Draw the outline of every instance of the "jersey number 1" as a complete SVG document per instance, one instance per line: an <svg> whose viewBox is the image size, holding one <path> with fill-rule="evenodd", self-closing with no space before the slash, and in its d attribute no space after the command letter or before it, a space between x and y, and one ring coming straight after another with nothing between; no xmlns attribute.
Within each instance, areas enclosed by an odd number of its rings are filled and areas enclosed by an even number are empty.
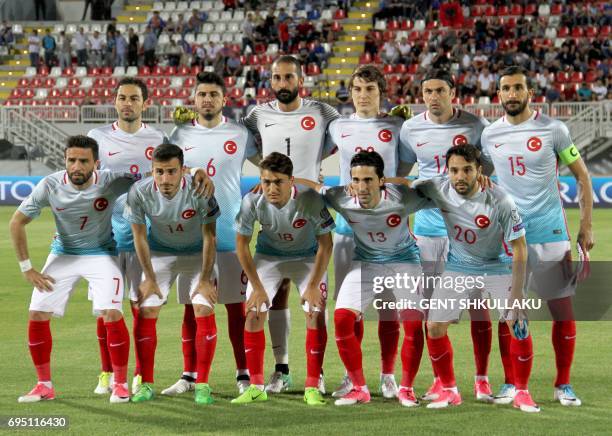
<svg viewBox="0 0 612 436"><path fill-rule="evenodd" d="M286 155L289 156L290 156L290 137L286 137L288 138L285 138L286 146L286 151L287 149Z"/></svg>

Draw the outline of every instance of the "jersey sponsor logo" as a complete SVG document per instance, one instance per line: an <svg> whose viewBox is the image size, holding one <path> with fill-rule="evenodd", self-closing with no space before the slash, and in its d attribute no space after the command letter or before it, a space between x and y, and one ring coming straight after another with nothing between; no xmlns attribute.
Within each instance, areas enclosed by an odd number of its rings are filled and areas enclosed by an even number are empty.
<svg viewBox="0 0 612 436"><path fill-rule="evenodd" d="M392 136L393 136L391 131L387 129L382 129L378 134L378 139L382 142L388 143L389 142L392 140Z"/></svg>
<svg viewBox="0 0 612 436"><path fill-rule="evenodd" d="M505 144L503 143L496 144L498 143L494 144L495 149L496 148L500 148L499 147Z"/></svg>
<svg viewBox="0 0 612 436"><path fill-rule="evenodd" d="M422 146L427 144L430 142L428 141L429 142L418 143L417 142L416 147L422 147Z"/></svg>
<svg viewBox="0 0 612 436"><path fill-rule="evenodd" d="M95 199L93 205L95 210L99 211L103 211L108 207L109 203L109 201L105 198L102 197Z"/></svg>
<svg viewBox="0 0 612 436"><path fill-rule="evenodd" d="M401 217L397 214L392 214L388 216L386 221L388 226L391 227L397 227L401 222Z"/></svg>
<svg viewBox="0 0 612 436"><path fill-rule="evenodd" d="M452 142L453 146L463 145L468 143L468 142L467 138L463 135L459 134L454 137Z"/></svg>
<svg viewBox="0 0 612 436"><path fill-rule="evenodd" d="M193 149L196 148L192 146L188 146L183 150L188 151Z"/></svg>
<svg viewBox="0 0 612 436"><path fill-rule="evenodd" d="M109 151L108 154L109 158L111 156L113 156L121 152L122 151L112 152Z"/></svg>
<svg viewBox="0 0 612 436"><path fill-rule="evenodd" d="M276 123L266 123L264 124L265 128L267 128L271 126L278 124Z"/></svg>
<svg viewBox="0 0 612 436"><path fill-rule="evenodd" d="M153 155L154 147L147 147L145 151L145 156L148 160L152 160Z"/></svg>
<svg viewBox="0 0 612 436"><path fill-rule="evenodd" d="M306 219L298 218L292 224L293 228L297 228L296 229L304 227L306 225L307 221Z"/></svg>
<svg viewBox="0 0 612 436"><path fill-rule="evenodd" d="M237 150L237 146L236 142L229 140L225 142L223 147L225 152L230 155L235 154Z"/></svg>
<svg viewBox="0 0 612 436"><path fill-rule="evenodd" d="M186 220L191 218L196 215L196 211L193 209L187 209L182 212L181 217Z"/></svg>
<svg viewBox="0 0 612 436"><path fill-rule="evenodd" d="M345 138L353 135L351 134L343 134L345 133L341 134L341 138Z"/></svg>
<svg viewBox="0 0 612 436"><path fill-rule="evenodd" d="M300 123L302 128L305 130L309 131L314 129L316 125L315 119L311 116L307 116L303 118L302 119Z"/></svg>
<svg viewBox="0 0 612 436"><path fill-rule="evenodd" d="M531 137L527 142L527 148L529 151L536 152L540 150L542 146L542 142L540 138L536 137Z"/></svg>
<svg viewBox="0 0 612 436"><path fill-rule="evenodd" d="M477 226L478 227L482 229L487 228L490 224L490 218L485 215L480 215L476 216L474 221Z"/></svg>

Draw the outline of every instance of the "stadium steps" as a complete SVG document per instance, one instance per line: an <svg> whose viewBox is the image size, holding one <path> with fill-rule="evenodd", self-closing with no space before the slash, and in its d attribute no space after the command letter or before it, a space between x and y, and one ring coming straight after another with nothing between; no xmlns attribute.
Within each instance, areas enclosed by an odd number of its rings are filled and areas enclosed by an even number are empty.
<svg viewBox="0 0 612 436"><path fill-rule="evenodd" d="M117 23L122 24L141 24L147 22L147 14L153 10L153 1L141 0L132 2L128 5L125 5L122 11L116 16Z"/></svg>
<svg viewBox="0 0 612 436"><path fill-rule="evenodd" d="M17 86L18 78L24 75L26 67L30 64L26 39L22 36L16 35L16 40L13 52L9 55L3 56L0 66L0 103L4 102L10 95L13 89Z"/></svg>

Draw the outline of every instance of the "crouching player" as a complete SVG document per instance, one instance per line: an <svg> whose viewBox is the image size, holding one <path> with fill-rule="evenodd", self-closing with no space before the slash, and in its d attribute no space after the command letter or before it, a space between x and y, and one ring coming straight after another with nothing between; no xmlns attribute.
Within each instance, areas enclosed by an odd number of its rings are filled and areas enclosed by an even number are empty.
<svg viewBox="0 0 612 436"><path fill-rule="evenodd" d="M306 335L307 372L304 400L308 405L324 405L325 401L318 387L327 339L325 320L325 307L327 295L327 267L332 251L331 231L334 227L334 222L319 194L309 189L299 191L293 184L293 164L287 156L273 151L260 164L260 172L262 193L249 193L243 198L240 211L236 217L237 245L238 258L248 278L247 295L247 316L244 335L245 351L251 386L241 395L232 401L235 405L267 400L267 394L264 390L264 376L263 372L265 343L264 326L270 305L284 277L293 281L299 290L306 317L307 330ZM255 256L251 256L249 247L256 220L262 228L258 235Z"/></svg>
<svg viewBox="0 0 612 436"><path fill-rule="evenodd" d="M127 191L137 176L95 170L99 163L98 144L94 139L83 136L73 136L68 139L65 151L65 170L54 173L44 178L13 215L10 224L10 232L21 269L25 277L34 287L29 310L28 336L30 353L38 375L38 383L29 393L19 398L19 402L35 402L55 399L55 393L51 380L50 362L52 346L50 323L51 316L63 317L70 296L77 282L82 278L88 281L92 296L94 313L102 315L109 346L110 357L114 378L110 403L117 403L130 401L126 378L129 353L129 334L122 315L123 282L111 229L111 216L115 200ZM29 258L25 226L38 216L44 206L50 207L54 216L57 232L51 246L51 252L41 272L33 268Z"/></svg>
<svg viewBox="0 0 612 436"><path fill-rule="evenodd" d="M453 366L453 349L446 332L451 322L457 322L467 301L481 298L485 292L505 306L512 306L523 299L523 287L525 282L527 253L524 227L513 200L502 188L495 186L484 190L479 181L481 173L480 152L469 143L451 147L445 155L449 175L414 181L412 186L433 200L441 211L450 237L450 248L446 270L434 289L431 302L442 301L451 302L447 307L431 307L428 316L428 334L427 341L431 362L444 388L440 396L429 404L427 408L444 408L461 404L461 397L456 385ZM517 309L506 310L500 307L501 318L507 322L512 334L511 350L517 394L514 399L514 406L525 412L540 412L527 390L533 359L532 340L528 332L524 311ZM504 240L511 243L513 255L511 269L509 264L502 261Z"/></svg>
<svg viewBox="0 0 612 436"><path fill-rule="evenodd" d="M340 355L353 386L351 391L335 401L335 405L351 405L370 402L370 395L363 372L361 344L355 332L355 325L369 306L376 300L372 279L377 276L386 277L422 277L418 248L408 226L409 215L420 209L435 206L430 201L407 186L385 185L384 162L379 153L362 151L352 157L350 163L351 187L356 196L351 195L344 186L321 189L325 202L339 213L351 227L356 246L355 257L339 291L334 314L336 341ZM402 365L402 376L398 397L400 404L407 407L413 407L419 405L413 390L413 383L419 367L424 343L422 327L423 313L418 309L422 288L414 289L410 297L413 307L400 312L405 334L401 353ZM392 293L398 303L402 294L397 287L382 292Z"/></svg>
<svg viewBox="0 0 612 436"><path fill-rule="evenodd" d="M213 401L208 383L208 377L215 350L217 337L214 310L217 294L212 275L215 259L215 221L220 213L216 200L196 196L189 176L183 176L183 152L177 145L163 144L156 147L152 156L152 166L153 176L135 184L128 194L125 216L132 225L136 252L143 271L143 278L139 288L139 318L135 335L136 345L141 366L142 384L132 398L132 402L144 402L153 399L154 361L157 342L156 323L162 305L166 303L170 289L180 273L184 277L186 286L178 289L179 294L188 295L193 305L197 323L196 346L197 376L195 390L195 403L210 405ZM150 223L148 241L146 220Z"/></svg>

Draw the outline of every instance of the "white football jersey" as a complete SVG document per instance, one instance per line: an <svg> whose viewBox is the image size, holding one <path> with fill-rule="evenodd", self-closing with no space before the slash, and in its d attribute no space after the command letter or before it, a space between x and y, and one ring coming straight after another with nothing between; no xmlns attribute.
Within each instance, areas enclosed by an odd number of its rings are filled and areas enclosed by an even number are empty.
<svg viewBox="0 0 612 436"><path fill-rule="evenodd" d="M482 131L489 123L484 118L478 117L464 110L453 108L453 116L447 123L441 124L433 122L426 111L404 122L400 135L400 160L410 163L418 163L419 178L429 179L446 172L446 152L452 146L464 143L469 143L480 149L480 140ZM420 211L416 214L414 230L416 235L434 237L447 236L446 229L442 217L437 209Z"/></svg>
<svg viewBox="0 0 612 436"><path fill-rule="evenodd" d="M261 153L264 158L272 152L279 152L290 157L293 164L293 176L318 181L320 172L322 157L331 154L331 150L324 150L326 131L330 122L340 116L336 109L327 104L318 101L301 99L301 106L294 111L284 112L279 109L277 100L258 105L241 121L255 136L260 138Z"/></svg>
<svg viewBox="0 0 612 436"><path fill-rule="evenodd" d="M217 222L216 230L217 234L217 251L235 251L235 232L233 228L234 220L240 208L240 203L242 198L240 186L242 170L245 159L257 154L253 138L246 127L223 117L221 123L210 129L202 126L195 121L176 127L170 135L170 142L179 146L183 149L186 166L205 168L209 176L215 185L215 195L221 210L221 215Z"/></svg>
<svg viewBox="0 0 612 436"><path fill-rule="evenodd" d="M161 131L143 122L140 129L132 135L120 129L116 120L114 123L90 130L87 135L97 141L99 148L100 169L106 169L117 172L137 174L144 174L151 171L151 165L152 154L155 147L167 141L166 135ZM122 215L126 200L126 195L117 200L114 207L112 221L114 237L119 251L134 251L133 240L130 225Z"/></svg>

